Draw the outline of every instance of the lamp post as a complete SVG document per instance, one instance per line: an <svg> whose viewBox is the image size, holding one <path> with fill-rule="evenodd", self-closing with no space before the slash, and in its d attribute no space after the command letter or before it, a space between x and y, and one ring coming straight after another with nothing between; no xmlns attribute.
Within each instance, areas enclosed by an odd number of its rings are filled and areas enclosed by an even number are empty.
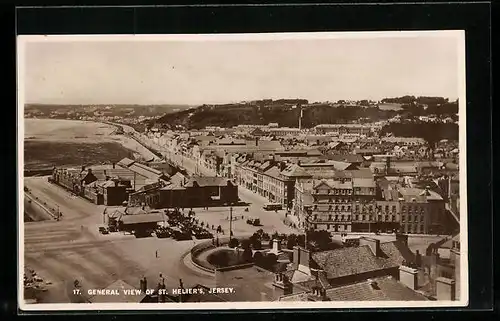
<svg viewBox="0 0 500 321"><path fill-rule="evenodd" d="M229 241L231 244L232 236L232 214L233 208L231 203L230 208L230 215L229 220L230 218L229 231Z"/></svg>

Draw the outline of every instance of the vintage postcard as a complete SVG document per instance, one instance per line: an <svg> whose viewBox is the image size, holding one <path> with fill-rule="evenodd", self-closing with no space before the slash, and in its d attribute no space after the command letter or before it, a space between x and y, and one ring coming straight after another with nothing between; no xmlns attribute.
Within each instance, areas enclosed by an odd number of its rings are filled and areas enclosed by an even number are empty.
<svg viewBox="0 0 500 321"><path fill-rule="evenodd" d="M445 31L174 35L18 36L19 302L22 311L61 310L160 310L436 307L466 306L468 301L465 93L465 42L464 31Z"/></svg>

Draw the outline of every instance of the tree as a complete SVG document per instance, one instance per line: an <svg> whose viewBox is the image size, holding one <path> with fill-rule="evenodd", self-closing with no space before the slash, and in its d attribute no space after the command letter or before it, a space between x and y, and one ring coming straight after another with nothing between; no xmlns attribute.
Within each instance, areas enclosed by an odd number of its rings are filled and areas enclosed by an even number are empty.
<svg viewBox="0 0 500 321"><path fill-rule="evenodd" d="M245 248L242 255L242 259L245 263L253 261L252 260L252 250L249 248Z"/></svg>
<svg viewBox="0 0 500 321"><path fill-rule="evenodd" d="M264 263L265 268L269 269L271 270L277 263L277 261L278 257L274 254L270 253L272 254L267 254L265 257L265 265Z"/></svg>
<svg viewBox="0 0 500 321"><path fill-rule="evenodd" d="M287 239L287 243L286 245L287 249L293 249L293 247L297 245L297 235L293 234L290 234Z"/></svg>
<svg viewBox="0 0 500 321"><path fill-rule="evenodd" d="M253 249L258 250L262 249L262 243L260 239L254 239L252 243L252 245Z"/></svg>
<svg viewBox="0 0 500 321"><path fill-rule="evenodd" d="M241 245L244 250L251 249L251 244L250 240L246 239L245 239L241 241Z"/></svg>
<svg viewBox="0 0 500 321"><path fill-rule="evenodd" d="M257 265L263 267L265 263L264 256L261 252L256 252L253 256L253 262Z"/></svg>
<svg viewBox="0 0 500 321"><path fill-rule="evenodd" d="M234 248L238 246L239 244L239 243L238 239L234 238L233 237L229 243L229 247L231 248Z"/></svg>

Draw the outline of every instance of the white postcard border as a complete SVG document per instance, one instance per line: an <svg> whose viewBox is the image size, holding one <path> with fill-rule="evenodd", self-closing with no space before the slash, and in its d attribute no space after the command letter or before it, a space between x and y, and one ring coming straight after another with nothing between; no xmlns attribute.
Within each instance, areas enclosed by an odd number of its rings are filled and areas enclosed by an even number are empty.
<svg viewBox="0 0 500 321"><path fill-rule="evenodd" d="M461 30L442 30L438 31L394 31L372 32L328 32L304 33L227 34L127 35L26 35L17 37L18 50L17 63L17 79L18 103L17 107L18 184L18 254L18 303L21 311L53 311L134 310L204 310L307 309L338 309L413 308L462 307L467 306L469 301L468 270L467 196L466 119L466 95L465 88L466 84L465 63L465 32ZM24 248L24 203L22 197L24 190L24 96L25 91L23 79L25 71L25 58L26 44L32 42L56 42L79 41L86 42L155 41L265 41L288 40L311 40L348 38L352 39L369 38L392 38L412 36L443 37L453 36L458 38L459 72L457 83L459 90L459 145L460 205L461 219L460 223L461 253L461 298L456 301L365 301L292 302L278 302L274 301L264 302L188 303L67 303L46 304L44 303L26 304L23 298Z"/></svg>

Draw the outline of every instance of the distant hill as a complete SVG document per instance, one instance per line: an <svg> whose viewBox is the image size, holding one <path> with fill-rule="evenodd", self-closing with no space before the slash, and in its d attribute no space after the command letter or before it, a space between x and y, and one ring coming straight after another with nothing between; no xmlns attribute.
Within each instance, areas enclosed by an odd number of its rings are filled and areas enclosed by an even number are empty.
<svg viewBox="0 0 500 321"><path fill-rule="evenodd" d="M286 104L282 105L262 106L250 104L227 104L222 106L203 106L165 115L152 122L151 125L156 124L162 125L166 127L182 126L189 129L199 129L209 126L231 127L242 124L259 124L264 125L270 123L277 123L282 127L297 127L300 109ZM367 121L374 121L382 119L388 119L398 114L394 111L390 110L381 110L375 107L369 108L358 106L340 106L336 107L326 104L316 104L303 107L303 112L302 127L309 128L322 123L346 123L363 119Z"/></svg>
<svg viewBox="0 0 500 321"><path fill-rule="evenodd" d="M142 116L157 117L165 114L182 111L194 107L189 105L171 105L167 104L159 105L145 105L123 104L102 104L96 105L92 104L78 105L66 105L44 104L25 104L25 112L31 112L35 111L39 116L48 115L53 112L56 112L62 114L73 114L77 113L84 114L88 114L96 112L114 116L123 116L132 114L136 116Z"/></svg>

